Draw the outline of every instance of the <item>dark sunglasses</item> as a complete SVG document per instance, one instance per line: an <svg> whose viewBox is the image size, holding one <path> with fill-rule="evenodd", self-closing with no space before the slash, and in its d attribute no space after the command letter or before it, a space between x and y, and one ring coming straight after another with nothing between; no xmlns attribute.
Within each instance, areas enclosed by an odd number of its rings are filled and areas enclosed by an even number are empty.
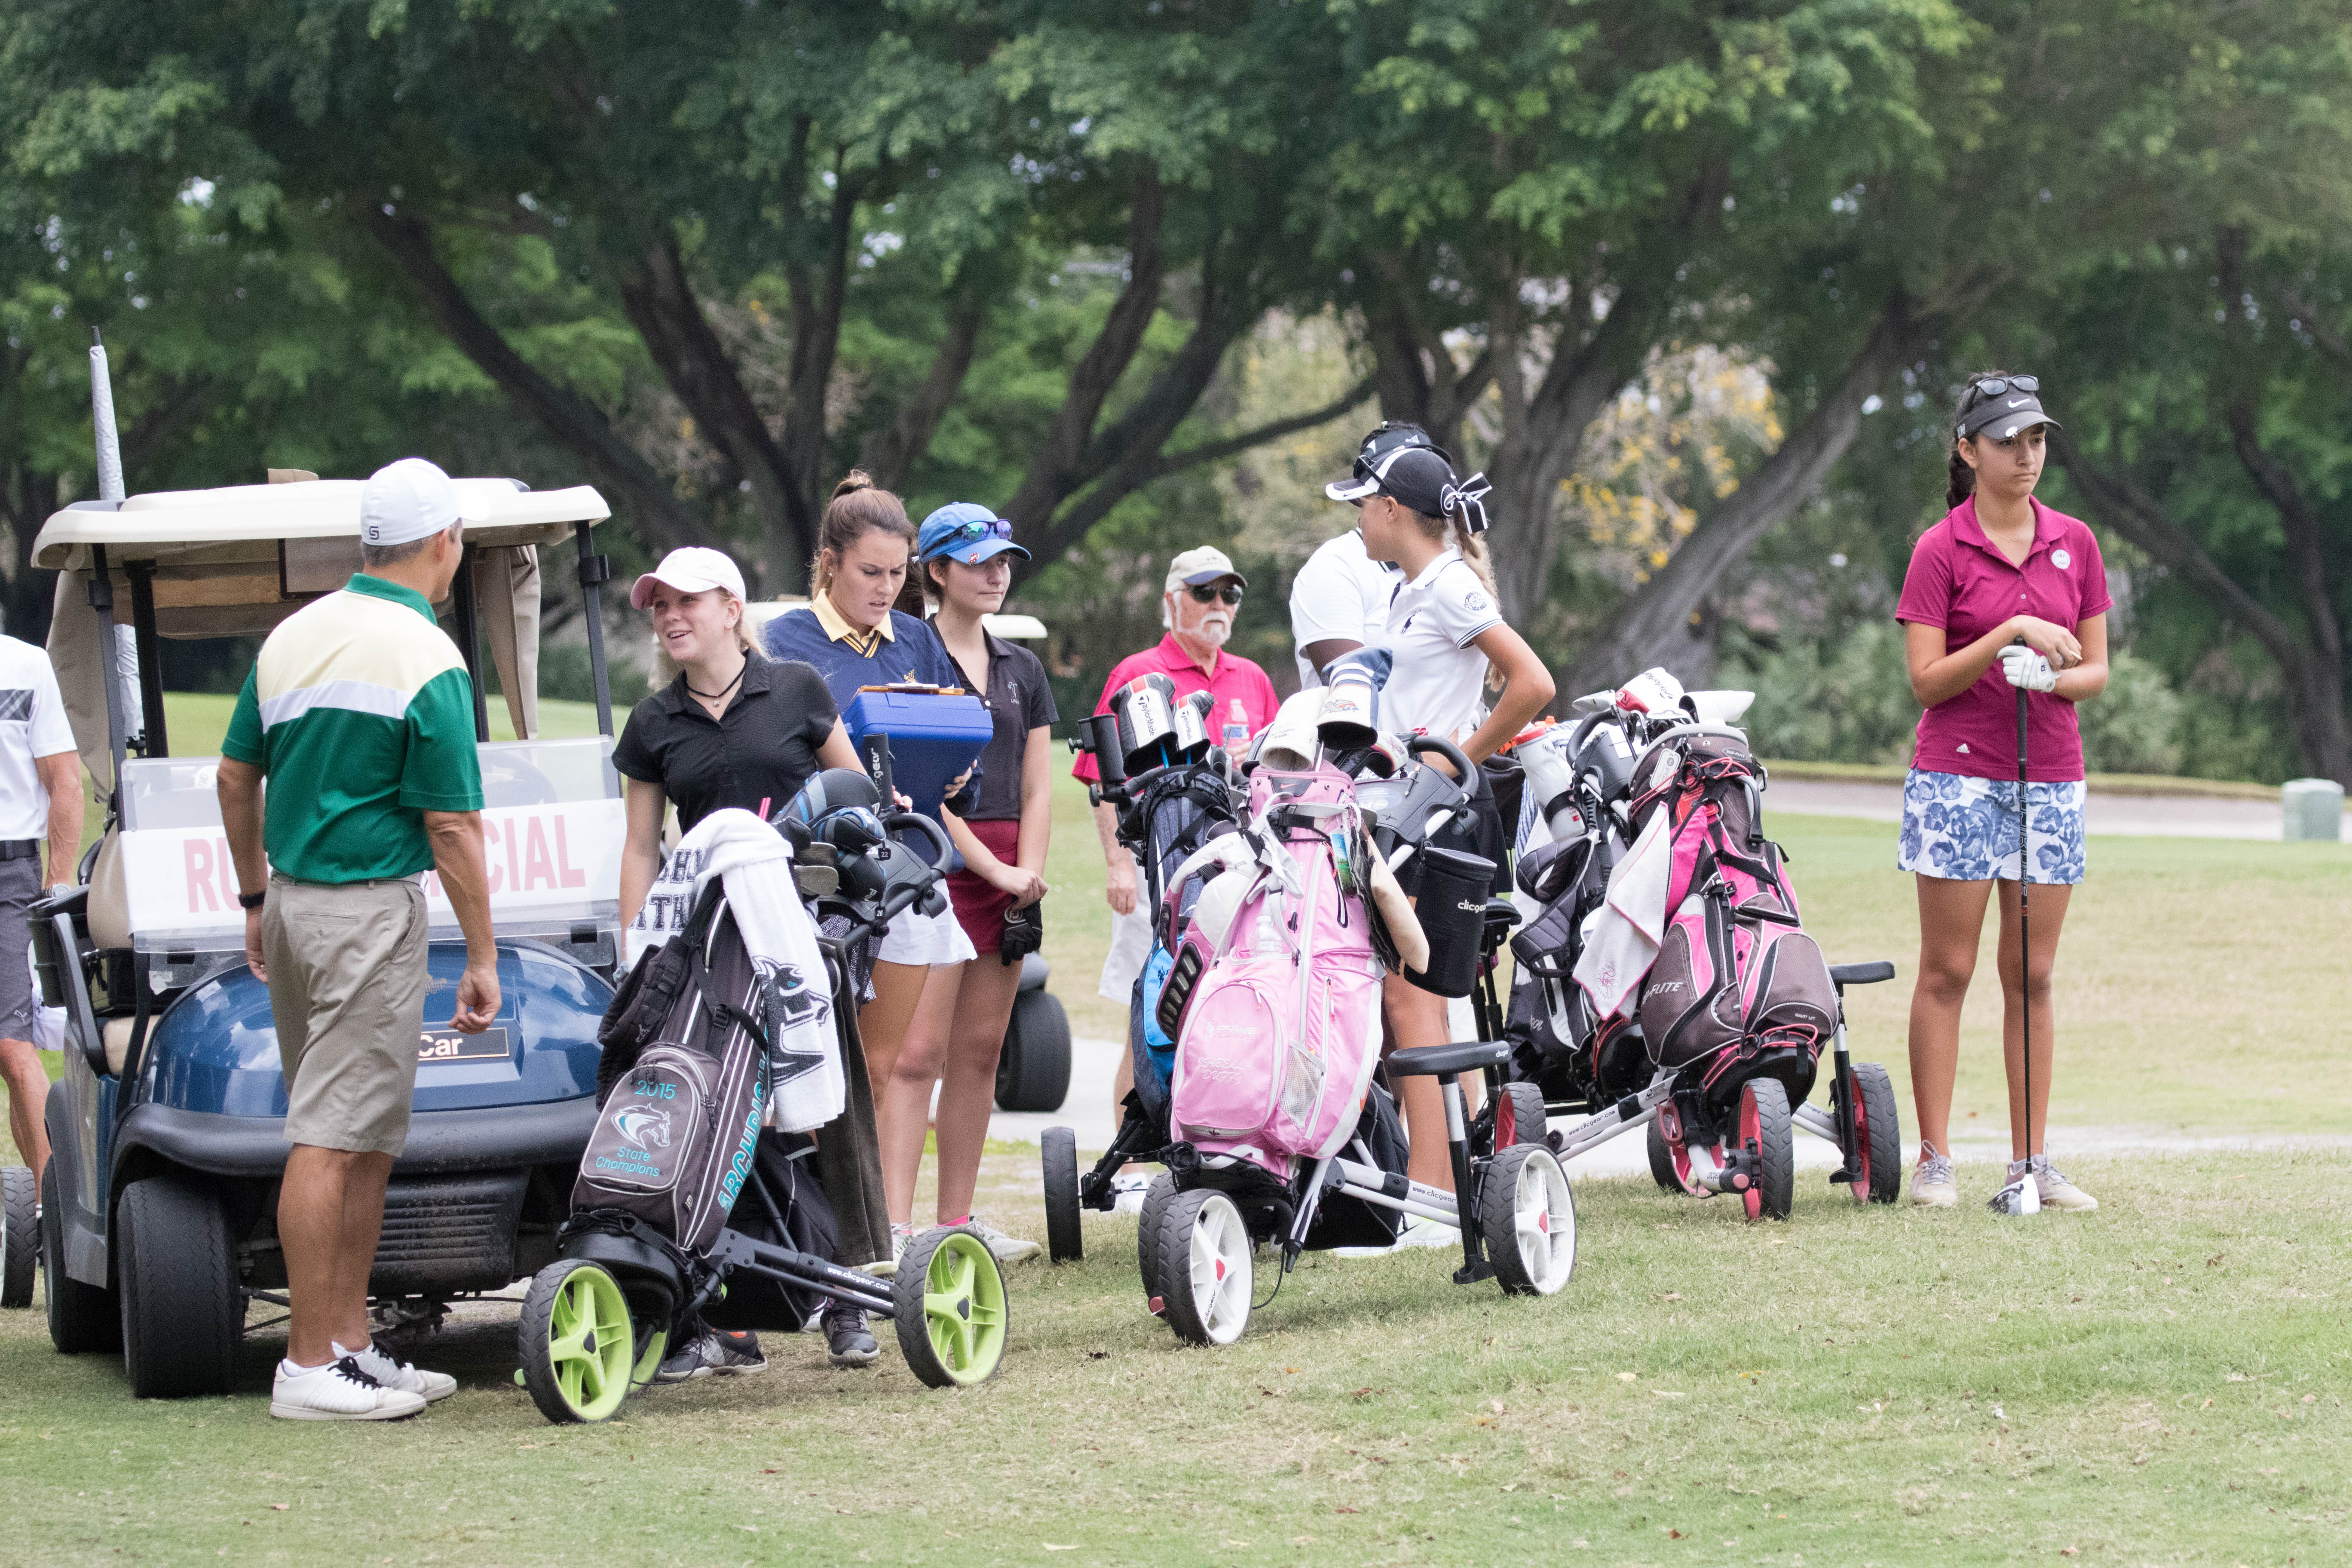
<svg viewBox="0 0 2352 1568"><path fill-rule="evenodd" d="M1236 606L1243 601L1244 590L1234 587L1221 588L1211 585L1189 585L1189 593L1197 603L1205 605L1220 600L1228 606Z"/></svg>
<svg viewBox="0 0 2352 1568"><path fill-rule="evenodd" d="M2023 393L2038 393L2040 384L2037 377L2031 375L1987 378L1974 383L1971 389L1980 399L1994 397L2012 390Z"/></svg>

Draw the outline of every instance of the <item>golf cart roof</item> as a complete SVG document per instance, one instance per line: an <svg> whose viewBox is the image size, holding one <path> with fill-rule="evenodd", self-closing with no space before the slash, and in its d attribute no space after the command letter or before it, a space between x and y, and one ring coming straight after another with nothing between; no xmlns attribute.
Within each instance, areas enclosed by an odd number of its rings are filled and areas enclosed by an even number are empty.
<svg viewBox="0 0 2352 1568"><path fill-rule="evenodd" d="M359 530L362 481L273 470L273 483L140 494L120 500L79 501L50 516L35 542L34 561L58 574L47 647L84 763L102 786L111 788L115 720L109 717L103 620L131 629L141 651L125 700L126 736L146 732L147 756L168 755L155 640L264 636L287 616L343 587L362 566ZM610 516L610 507L592 486L536 492L510 478L455 479L467 558L442 607L474 679L478 734L487 739L486 665L493 666L516 735L537 736L537 676L541 595L540 546L573 543L584 571L592 558L586 531ZM601 648L592 636L592 662L600 673L600 725L609 733L609 709L601 698Z"/></svg>
<svg viewBox="0 0 2352 1568"><path fill-rule="evenodd" d="M37 538L34 564L48 570L88 569L91 546L102 547L112 560L153 560L159 566L243 558L236 546L286 541L357 539L362 479L303 479L288 482L140 494L120 501L79 501L50 516ZM611 508L592 486L534 492L514 479L454 479L468 543L486 547L559 543L573 536L575 524L608 519Z"/></svg>

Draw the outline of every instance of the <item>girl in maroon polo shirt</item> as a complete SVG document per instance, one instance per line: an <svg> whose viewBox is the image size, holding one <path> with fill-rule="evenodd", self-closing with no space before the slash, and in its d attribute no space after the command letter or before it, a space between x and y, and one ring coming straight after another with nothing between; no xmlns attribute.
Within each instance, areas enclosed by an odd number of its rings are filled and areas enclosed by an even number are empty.
<svg viewBox="0 0 2352 1568"><path fill-rule="evenodd" d="M2075 704L2101 694L2108 679L2105 613L2110 606L2098 545L2087 526L2033 500L2053 422L2039 403L2037 379L1992 372L1972 377L1955 411L1947 500L1953 510L1916 545L1898 607L1912 690L1925 707L1906 784L1898 866L1916 874L1923 942L1908 1031L1921 1157L1911 1188L1914 1204L1949 1207L1958 1201L1948 1140L1962 1005L1973 974L1989 894L2000 884L2000 933L1997 961L2004 998L2004 1052L2010 1094L2013 1181L2032 1170L2044 1206L2088 1210L2097 1204L2051 1166L2042 1144L2053 1051L2050 979L2072 888L2084 878L2084 770ZM2022 805L2031 831L2032 950L2021 966L2018 946L2019 814L2015 695L2028 692L2028 773ZM2025 1105L2021 1037L2026 1007L2032 1006L2032 1105Z"/></svg>

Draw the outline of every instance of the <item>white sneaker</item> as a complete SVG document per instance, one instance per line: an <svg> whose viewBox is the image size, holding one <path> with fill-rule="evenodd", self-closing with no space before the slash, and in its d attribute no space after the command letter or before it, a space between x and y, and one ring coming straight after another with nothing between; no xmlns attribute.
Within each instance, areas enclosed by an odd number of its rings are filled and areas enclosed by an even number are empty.
<svg viewBox="0 0 2352 1568"><path fill-rule="evenodd" d="M1112 1212L1116 1214L1140 1215L1151 1177L1135 1174L1121 1174L1113 1178L1111 1185L1114 1197Z"/></svg>
<svg viewBox="0 0 2352 1568"><path fill-rule="evenodd" d="M448 1374L417 1368L411 1363L400 1363L372 1342L358 1351L346 1350L339 1342L330 1342L338 1358L347 1356L384 1386L420 1395L429 1404L449 1396L457 1391L457 1380Z"/></svg>
<svg viewBox="0 0 2352 1568"><path fill-rule="evenodd" d="M1922 1145L1922 1159L1913 1173L1908 1199L1912 1205L1921 1206L1956 1207L1958 1200L1953 1163L1948 1156L1936 1151L1932 1145Z"/></svg>
<svg viewBox="0 0 2352 1568"><path fill-rule="evenodd" d="M857 1266L855 1271L879 1279L895 1279L900 1261L916 1234L913 1226L894 1224L890 1226L891 1250L889 1257Z"/></svg>
<svg viewBox="0 0 2352 1568"><path fill-rule="evenodd" d="M1014 1265L1038 1256L1043 1250L1039 1243L1008 1235L974 1214L962 1221L961 1226L978 1235L1000 1265Z"/></svg>
<svg viewBox="0 0 2352 1568"><path fill-rule="evenodd" d="M2047 1155L2032 1156L2032 1168L2034 1173L2042 1206L2074 1212L2087 1212L2098 1209L2098 1202L2050 1164Z"/></svg>
<svg viewBox="0 0 2352 1568"><path fill-rule="evenodd" d="M1417 1215L1400 1232L1395 1246L1400 1248L1410 1247L1435 1248L1451 1247L1458 1250L1462 1246L1460 1231L1454 1226Z"/></svg>
<svg viewBox="0 0 2352 1568"><path fill-rule="evenodd" d="M304 1368L282 1358L274 1378L270 1415L275 1417L300 1420L394 1420L412 1416L425 1408L427 1402L421 1394L388 1386L360 1368L354 1357L346 1355L320 1366Z"/></svg>

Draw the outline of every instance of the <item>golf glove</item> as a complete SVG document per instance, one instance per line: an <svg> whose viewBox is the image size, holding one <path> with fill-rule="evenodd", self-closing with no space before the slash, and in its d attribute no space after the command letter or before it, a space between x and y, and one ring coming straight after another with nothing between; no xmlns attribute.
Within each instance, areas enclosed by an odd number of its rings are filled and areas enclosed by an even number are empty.
<svg viewBox="0 0 2352 1568"><path fill-rule="evenodd" d="M2011 645L2002 648L1999 656L2003 666L2005 678L2011 685L2027 690L2047 692L2054 690L2057 677L2045 657L2029 647Z"/></svg>

